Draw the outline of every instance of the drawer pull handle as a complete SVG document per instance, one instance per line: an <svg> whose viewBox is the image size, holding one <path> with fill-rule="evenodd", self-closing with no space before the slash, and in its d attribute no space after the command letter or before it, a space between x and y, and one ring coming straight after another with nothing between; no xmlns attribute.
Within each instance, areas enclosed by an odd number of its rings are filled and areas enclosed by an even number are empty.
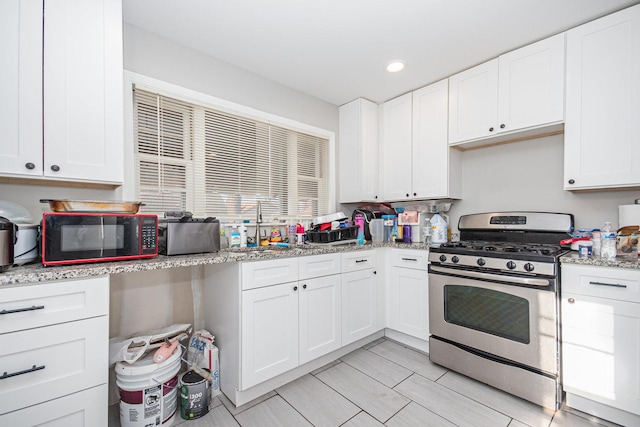
<svg viewBox="0 0 640 427"><path fill-rule="evenodd" d="M16 372L9 374L5 371L3 375L1 377L0 375L0 380L25 374L36 371L45 369L45 365L39 366L33 365L32 368L17 372Z"/></svg>
<svg viewBox="0 0 640 427"><path fill-rule="evenodd" d="M9 310L4 310L0 311L0 315L16 313L20 312L31 311L37 310L44 309L44 305L40 306L35 306L30 307Z"/></svg>
<svg viewBox="0 0 640 427"><path fill-rule="evenodd" d="M596 285L614 287L623 288L627 288L627 285L620 284L616 284L600 282L596 282L590 281L589 284Z"/></svg>
<svg viewBox="0 0 640 427"><path fill-rule="evenodd" d="M404 258L404 257L400 259L403 261L412 261L417 262L418 260L414 258Z"/></svg>
<svg viewBox="0 0 640 427"><path fill-rule="evenodd" d="M356 260L355 263L358 263L367 262L367 259L364 259L360 260Z"/></svg>

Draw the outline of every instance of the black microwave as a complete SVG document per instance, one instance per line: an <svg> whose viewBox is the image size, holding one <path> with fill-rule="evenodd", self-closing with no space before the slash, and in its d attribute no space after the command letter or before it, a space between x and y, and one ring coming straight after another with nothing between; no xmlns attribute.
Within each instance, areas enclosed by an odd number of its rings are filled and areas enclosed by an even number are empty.
<svg viewBox="0 0 640 427"><path fill-rule="evenodd" d="M41 232L41 245L42 265L49 266L136 259L156 257L158 253L157 237L158 223L158 215L148 214L90 213L72 212L45 212L42 217Z"/></svg>

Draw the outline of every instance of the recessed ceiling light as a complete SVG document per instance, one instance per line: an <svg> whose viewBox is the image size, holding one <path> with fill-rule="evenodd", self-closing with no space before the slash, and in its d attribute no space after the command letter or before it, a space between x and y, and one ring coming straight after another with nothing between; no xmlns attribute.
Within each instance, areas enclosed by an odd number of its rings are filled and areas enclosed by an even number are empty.
<svg viewBox="0 0 640 427"><path fill-rule="evenodd" d="M386 70L393 73L398 72L404 69L405 65L403 61L398 60L394 60L387 65Z"/></svg>

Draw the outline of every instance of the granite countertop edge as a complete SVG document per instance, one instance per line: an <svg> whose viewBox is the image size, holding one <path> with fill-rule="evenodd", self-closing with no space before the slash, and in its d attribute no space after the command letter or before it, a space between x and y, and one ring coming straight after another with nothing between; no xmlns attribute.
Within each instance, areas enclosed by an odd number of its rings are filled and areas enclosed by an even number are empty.
<svg viewBox="0 0 640 427"><path fill-rule="evenodd" d="M589 257L580 257L577 252L573 251L560 257L561 264L574 264L606 267L640 269L640 263L636 257L619 256L612 260L604 259L595 256Z"/></svg>
<svg viewBox="0 0 640 427"><path fill-rule="evenodd" d="M112 262L79 264L78 265L45 267L38 263L29 264L21 266L15 266L0 274L0 286L15 285L71 279L87 278L115 274L157 270L184 267L246 261L267 260L271 259L346 252L379 248L385 247L409 249L428 250L429 245L417 243L411 244L393 243L368 243L364 245L349 244L333 246L309 245L297 246L290 248L244 248L224 249L215 253L208 253L170 256L160 255L154 258Z"/></svg>

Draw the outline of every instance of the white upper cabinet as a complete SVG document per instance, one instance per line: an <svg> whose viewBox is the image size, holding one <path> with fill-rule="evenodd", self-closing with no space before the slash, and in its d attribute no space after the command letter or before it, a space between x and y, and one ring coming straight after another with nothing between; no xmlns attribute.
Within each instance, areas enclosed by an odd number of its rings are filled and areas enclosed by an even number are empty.
<svg viewBox="0 0 640 427"><path fill-rule="evenodd" d="M498 71L498 58L455 75L449 78L449 144L488 136L497 133Z"/></svg>
<svg viewBox="0 0 640 427"><path fill-rule="evenodd" d="M339 138L340 180L339 198L341 203L368 201L376 201L380 199L378 181L378 105L365 99L359 98L339 108Z"/></svg>
<svg viewBox="0 0 640 427"><path fill-rule="evenodd" d="M564 80L565 34L563 33L513 51L480 65L450 77L449 82L449 144L456 144L468 141L505 135L561 123L564 118Z"/></svg>
<svg viewBox="0 0 640 427"><path fill-rule="evenodd" d="M461 198L461 155L459 151L450 149L447 142L448 128L448 80L443 80L413 92L412 151L412 194L417 198Z"/></svg>
<svg viewBox="0 0 640 427"><path fill-rule="evenodd" d="M460 177L460 153L450 151L447 140L448 116L448 81L444 80L384 103L381 107L381 144L382 192L385 201L412 200L443 198L459 198L461 194Z"/></svg>
<svg viewBox="0 0 640 427"><path fill-rule="evenodd" d="M382 193L386 201L403 200L413 197L412 182L412 161L411 157L412 149L412 94L409 93L386 102L380 108L381 131L382 181Z"/></svg>
<svg viewBox="0 0 640 427"><path fill-rule="evenodd" d="M40 177L48 179L101 182L117 184L123 181L123 85L122 6L120 0L71 0L19 1L11 0L2 4L2 19L9 25L2 25L3 44L11 54L0 75L0 91L9 94L0 101L3 119L0 129L10 135L9 144L0 147L0 173L17 176Z"/></svg>
<svg viewBox="0 0 640 427"><path fill-rule="evenodd" d="M5 173L38 176L42 175L42 34L42 0L5 0L0 3L0 50L3 54L3 64L0 68L0 130L3 140L0 146L0 172Z"/></svg>
<svg viewBox="0 0 640 427"><path fill-rule="evenodd" d="M640 4L575 28L567 32L567 87L564 168L564 188L568 190L635 187L640 184Z"/></svg>

